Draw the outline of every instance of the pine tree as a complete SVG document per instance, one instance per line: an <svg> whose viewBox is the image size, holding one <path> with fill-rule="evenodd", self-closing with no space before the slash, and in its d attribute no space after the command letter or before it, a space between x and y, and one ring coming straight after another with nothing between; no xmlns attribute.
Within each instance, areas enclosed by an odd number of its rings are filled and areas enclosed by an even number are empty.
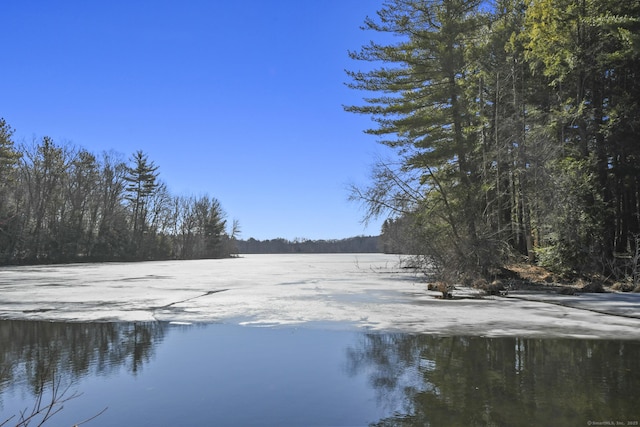
<svg viewBox="0 0 640 427"><path fill-rule="evenodd" d="M383 189L409 183L410 188L405 194L419 195L403 210L415 213L415 233L420 234L424 252L435 264L442 263L443 273L451 279L473 272L486 273L494 262L490 233L485 232L480 198L481 178L478 159L479 119L469 98L468 88L477 84L477 66L470 54L485 20L479 9L482 1L466 0L422 1L414 0L397 0L387 3L378 14L378 20L369 19L364 23L367 29L399 36L401 41L395 44L381 45L374 42L351 54L351 58L385 65L366 72L347 72L352 79L349 87L381 94L364 99L368 105L345 107L348 112L371 115L378 126L366 132L382 137L381 143L397 150L403 172L414 171L419 175L413 183L398 178L398 174L380 175L376 186ZM390 200L393 209L406 201ZM371 196L367 203L380 204L381 200Z"/></svg>
<svg viewBox="0 0 640 427"><path fill-rule="evenodd" d="M19 232L20 224L18 220L18 207L15 196L17 175L18 171L17 165L21 155L16 149L12 138L14 131L6 122L3 118L0 118L0 261L10 257L17 243Z"/></svg>
<svg viewBox="0 0 640 427"><path fill-rule="evenodd" d="M147 226L147 217L148 203L149 199L158 187L157 177L158 177L157 167L142 150L137 150L134 154L131 160L132 166L128 167L125 181L128 183L125 189L127 193L126 198L130 203L132 215L132 229L134 240L136 246L135 250L142 250L143 237ZM136 256L141 256L144 254L140 253Z"/></svg>

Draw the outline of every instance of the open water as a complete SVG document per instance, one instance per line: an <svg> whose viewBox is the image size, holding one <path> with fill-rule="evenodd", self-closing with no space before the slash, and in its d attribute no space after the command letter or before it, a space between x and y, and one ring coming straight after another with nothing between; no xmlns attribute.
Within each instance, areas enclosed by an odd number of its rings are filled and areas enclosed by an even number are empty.
<svg viewBox="0 0 640 427"><path fill-rule="evenodd" d="M639 425L640 409L637 403L640 386L640 341L592 339L444 336L356 330L335 324L309 323L302 326L255 327L221 323L185 325L160 322L69 323L16 320L4 320L0 322L0 425L13 426L19 422L20 413L31 411L39 391L44 390L44 402L50 402L52 388L58 387L58 399L70 398L45 426L71 426L107 409L85 426L469 426Z"/></svg>

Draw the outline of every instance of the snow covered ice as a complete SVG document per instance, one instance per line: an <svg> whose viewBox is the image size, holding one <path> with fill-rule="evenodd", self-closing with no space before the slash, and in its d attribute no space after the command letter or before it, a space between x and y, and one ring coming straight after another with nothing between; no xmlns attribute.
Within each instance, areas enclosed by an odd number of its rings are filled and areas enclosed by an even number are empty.
<svg viewBox="0 0 640 427"><path fill-rule="evenodd" d="M491 297L480 299L439 300L433 297L438 293L427 291L422 275L411 270L399 268L399 256L380 254L280 254L276 255L246 255L232 259L127 263L102 263L7 267L0 269L0 318L90 322L95 321L130 321L217 322L264 326L321 324L325 327L354 328L449 335L571 337L640 339L640 319L593 312L596 307L608 307L613 314L618 306L626 314L639 312L640 295L610 295L563 298L559 295L545 295L546 300Z"/></svg>

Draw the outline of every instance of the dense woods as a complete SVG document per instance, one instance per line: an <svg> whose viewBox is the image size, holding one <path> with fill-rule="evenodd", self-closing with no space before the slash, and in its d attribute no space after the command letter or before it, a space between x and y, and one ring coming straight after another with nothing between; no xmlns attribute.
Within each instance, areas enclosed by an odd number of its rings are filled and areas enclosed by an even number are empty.
<svg viewBox="0 0 640 427"><path fill-rule="evenodd" d="M293 241L281 238L266 240L258 240L251 238L247 240L238 240L235 242L239 254L246 253L260 254L273 253L371 253L380 252L381 249L378 244L378 236L358 236L343 239L327 240L295 239Z"/></svg>
<svg viewBox="0 0 640 427"><path fill-rule="evenodd" d="M127 160L117 153L107 152L96 155L84 149L55 143L50 137L44 137L31 143L16 144L12 139L13 129L0 118L0 264L15 263L169 259L216 258L228 256L236 251L233 244L238 229L237 222L227 231L226 215L217 199L207 196L196 197L174 196L168 191L167 186L159 177L159 168L143 151L137 151Z"/></svg>
<svg viewBox="0 0 640 427"><path fill-rule="evenodd" d="M347 111L372 117L374 124L368 131L396 153L374 165L370 187L353 187L351 198L365 202L370 217L391 214L383 227L382 243L386 250L417 254L437 270L443 280L454 281L495 274L507 261L524 259L567 275L604 274L638 280L640 221L640 4L637 0L497 0L490 3L478 0L389 0L375 17L365 20L364 29L372 31L373 42L350 54L364 69L348 71L350 87L365 92L364 104L345 107Z"/></svg>

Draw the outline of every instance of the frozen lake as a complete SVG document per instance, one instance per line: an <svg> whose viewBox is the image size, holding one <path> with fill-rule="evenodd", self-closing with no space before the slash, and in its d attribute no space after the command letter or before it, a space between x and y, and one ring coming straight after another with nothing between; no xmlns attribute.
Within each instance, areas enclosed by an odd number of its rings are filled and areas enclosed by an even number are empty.
<svg viewBox="0 0 640 427"><path fill-rule="evenodd" d="M421 275L411 270L399 268L399 256L379 254L292 254L288 255L246 255L235 259L130 263L108 263L7 267L0 269L0 318L83 322L106 321L144 322L155 321L180 322L220 322L245 325L302 325L310 322L323 323L329 328L346 328L451 335L604 338L640 339L640 319L595 313L592 308L609 306L614 310L638 311L640 295L607 295L575 297L547 296L545 301L505 298L438 300L435 292L427 291Z"/></svg>
<svg viewBox="0 0 640 427"><path fill-rule="evenodd" d="M13 267L0 268L0 389L0 422L31 408L40 385L49 391L54 382L80 395L64 404L64 410L46 425L73 425L109 408L87 425L97 427L119 425L152 426L201 425L250 426L276 425L281 426L494 425L584 425L612 420L627 423L637 421L635 393L640 385L640 324L637 294L586 295L566 297L553 294L517 295L513 298L472 298L469 290L455 291L466 299L436 300L438 293L427 291L421 274L400 267L399 257L380 254L294 255L247 255L238 259Z"/></svg>

